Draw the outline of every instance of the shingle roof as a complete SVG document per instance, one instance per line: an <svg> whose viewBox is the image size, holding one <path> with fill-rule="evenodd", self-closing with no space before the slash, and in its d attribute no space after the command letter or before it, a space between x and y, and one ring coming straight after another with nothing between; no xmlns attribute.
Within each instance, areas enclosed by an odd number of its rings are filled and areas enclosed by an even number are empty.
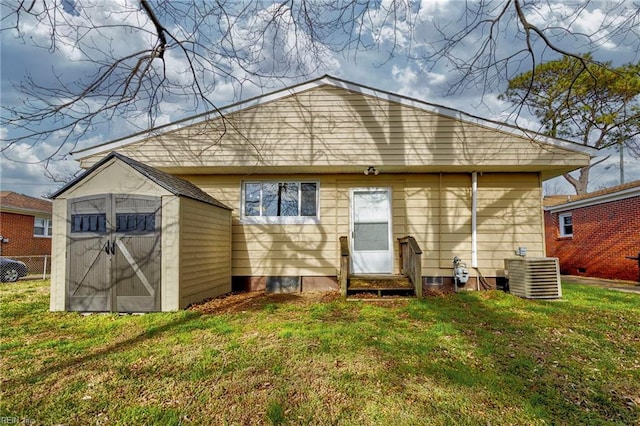
<svg viewBox="0 0 640 426"><path fill-rule="evenodd" d="M150 180L177 196L182 196L230 210L232 209L212 197L190 182L164 172L120 154L116 152L112 152L76 179L52 195L51 198L55 198L72 187L76 185L98 168L110 160L115 158L125 163Z"/></svg>
<svg viewBox="0 0 640 426"><path fill-rule="evenodd" d="M38 213L46 213L50 215L52 211L52 204L50 201L29 196L10 191L2 191L0 194L0 209L4 210L8 209L27 212Z"/></svg>
<svg viewBox="0 0 640 426"><path fill-rule="evenodd" d="M619 192L638 187L640 187L640 180L630 182L581 195L558 195L548 196L544 198L544 207L550 207L572 202L580 201L605 195L613 194Z"/></svg>

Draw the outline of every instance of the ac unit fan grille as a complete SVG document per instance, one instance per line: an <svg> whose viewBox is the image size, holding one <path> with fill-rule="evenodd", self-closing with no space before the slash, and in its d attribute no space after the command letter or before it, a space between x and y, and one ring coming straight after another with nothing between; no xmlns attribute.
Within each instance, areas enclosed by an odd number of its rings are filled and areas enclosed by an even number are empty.
<svg viewBox="0 0 640 426"><path fill-rule="evenodd" d="M523 298L539 299L548 299L561 298L561 287L558 258L517 258L515 259L505 259L505 265L509 275L509 289L510 293Z"/></svg>

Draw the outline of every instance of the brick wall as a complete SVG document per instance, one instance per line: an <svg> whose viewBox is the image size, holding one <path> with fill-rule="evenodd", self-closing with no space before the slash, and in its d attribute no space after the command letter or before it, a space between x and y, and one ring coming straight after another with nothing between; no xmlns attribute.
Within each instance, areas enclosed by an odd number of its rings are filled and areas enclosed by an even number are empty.
<svg viewBox="0 0 640 426"><path fill-rule="evenodd" d="M51 255L51 237L34 237L34 216L3 212L0 212L0 235L10 240L5 244L1 244L1 255L9 257L14 256L41 255Z"/></svg>
<svg viewBox="0 0 640 426"><path fill-rule="evenodd" d="M640 197L632 197L627 199L594 205L556 213L545 212L546 254L551 257L558 257L562 274L578 275L611 279L638 281L638 262L626 258L626 256L637 256L640 251ZM573 237L560 237L559 230L558 215L572 212Z"/></svg>

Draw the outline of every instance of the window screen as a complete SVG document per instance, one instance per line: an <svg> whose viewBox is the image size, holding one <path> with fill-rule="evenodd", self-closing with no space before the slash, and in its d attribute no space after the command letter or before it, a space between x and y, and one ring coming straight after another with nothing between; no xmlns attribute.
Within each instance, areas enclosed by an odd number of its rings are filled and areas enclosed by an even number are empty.
<svg viewBox="0 0 640 426"><path fill-rule="evenodd" d="M389 233L388 223L355 223L354 228L355 235L354 242L354 250L363 251L373 251L378 250L387 251L389 248Z"/></svg>

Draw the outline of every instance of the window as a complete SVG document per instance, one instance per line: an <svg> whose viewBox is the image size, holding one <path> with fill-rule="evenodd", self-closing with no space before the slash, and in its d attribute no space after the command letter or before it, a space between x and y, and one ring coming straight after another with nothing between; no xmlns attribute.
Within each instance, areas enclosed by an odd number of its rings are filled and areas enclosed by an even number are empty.
<svg viewBox="0 0 640 426"><path fill-rule="evenodd" d="M262 182L244 182L243 187L243 201L242 209L243 219L250 222L263 223L311 223L318 218L318 192L319 186L317 182L295 182L266 181Z"/></svg>
<svg viewBox="0 0 640 426"><path fill-rule="evenodd" d="M565 237L572 236L573 234L572 213L568 213L559 215L559 220L560 236Z"/></svg>
<svg viewBox="0 0 640 426"><path fill-rule="evenodd" d="M50 219L40 218L34 218L34 236L41 237L51 237L52 233L52 222Z"/></svg>
<svg viewBox="0 0 640 426"><path fill-rule="evenodd" d="M98 233L106 233L106 214L74 214L71 218L71 233L91 232Z"/></svg>
<svg viewBox="0 0 640 426"><path fill-rule="evenodd" d="M118 213L116 216L116 232L140 233L155 232L155 213Z"/></svg>

